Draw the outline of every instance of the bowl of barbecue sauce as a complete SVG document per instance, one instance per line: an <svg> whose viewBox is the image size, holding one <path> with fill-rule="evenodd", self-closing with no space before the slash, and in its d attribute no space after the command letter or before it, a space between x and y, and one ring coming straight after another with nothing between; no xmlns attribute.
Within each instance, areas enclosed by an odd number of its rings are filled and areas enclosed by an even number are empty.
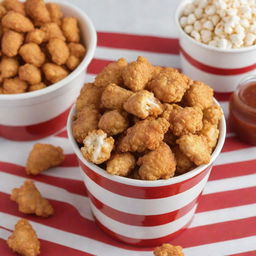
<svg viewBox="0 0 256 256"><path fill-rule="evenodd" d="M229 105L230 109L229 124L231 128L238 136L243 141L256 146L256 76L250 76L241 81L236 91L232 95L230 99L230 103Z"/></svg>

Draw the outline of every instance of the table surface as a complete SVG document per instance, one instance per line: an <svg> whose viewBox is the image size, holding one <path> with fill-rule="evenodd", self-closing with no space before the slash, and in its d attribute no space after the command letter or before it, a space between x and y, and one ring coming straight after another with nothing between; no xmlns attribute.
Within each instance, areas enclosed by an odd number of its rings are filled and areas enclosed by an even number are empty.
<svg viewBox="0 0 256 256"><path fill-rule="evenodd" d="M13 188L21 185L27 177L24 170L26 159L32 147L35 142L16 142L0 139L0 256L14 255L6 246L5 240L10 234L17 220L22 217L28 218L36 231L41 242L41 255L67 255L71 256L90 255L119 256L152 255L152 248L137 248L114 241L102 232L95 224L90 210L85 188L80 176L76 160L67 138L65 129L56 135L39 140L43 143L49 143L63 147L67 158L62 165L33 178L37 186L44 196L50 200L56 211L55 215L47 219L42 219L32 216L26 216L17 212L17 205L8 198ZM240 142L234 134L228 132L224 147L216 162L199 204L196 214L189 228L170 243L183 246L186 256L256 255L256 189L255 185L256 175L256 148ZM73 0L72 2L83 9L92 19L98 32L98 46L93 60L88 69L87 81L92 81L94 75L100 71L104 65L123 56L130 61L135 59L139 54L147 57L153 64L167 66L180 67L178 52L177 30L173 20L174 12L179 0L92 0ZM227 97L218 94L218 98L227 116Z"/></svg>

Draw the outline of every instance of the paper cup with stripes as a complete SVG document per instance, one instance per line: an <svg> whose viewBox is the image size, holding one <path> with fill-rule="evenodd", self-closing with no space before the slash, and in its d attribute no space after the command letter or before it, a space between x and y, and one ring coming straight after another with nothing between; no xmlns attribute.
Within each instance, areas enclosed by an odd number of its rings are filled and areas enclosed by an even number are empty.
<svg viewBox="0 0 256 256"><path fill-rule="evenodd" d="M97 38L95 29L89 17L84 12L67 2L59 2L55 0L54 2L59 4L65 16L72 16L78 18L81 31L81 35L87 49L86 55L78 67L64 79L44 89L32 92L20 94L9 94L4 95L0 94L0 136L8 139L20 141L32 140L45 137L55 133L64 127L66 124L67 117L71 106L77 97L85 80L85 70L92 59L95 51Z"/></svg>
<svg viewBox="0 0 256 256"><path fill-rule="evenodd" d="M90 205L96 221L101 228L112 237L123 242L135 245L144 246L151 246L160 244L169 241L176 236L188 226L195 212L199 198L208 179L213 163L219 154L223 146L226 132L225 120L223 116L220 125L220 135L217 146L212 154L211 160L209 164L200 166L182 175L165 180L150 181L138 180L117 176L111 175L99 167L85 160L72 134L71 126L75 110L74 106L70 113L67 126L69 139L79 162L83 179L87 189L90 200Z"/></svg>
<svg viewBox="0 0 256 256"><path fill-rule="evenodd" d="M193 1L189 0L184 0L179 6L176 12L175 20L180 34L180 54L182 71L192 79L202 81L210 85L217 92L226 93L235 91L236 88L239 83L244 77L252 74L256 74L256 46L247 47L239 49L220 49L198 42L187 34L184 31L180 25L179 20L180 16L186 5Z"/></svg>

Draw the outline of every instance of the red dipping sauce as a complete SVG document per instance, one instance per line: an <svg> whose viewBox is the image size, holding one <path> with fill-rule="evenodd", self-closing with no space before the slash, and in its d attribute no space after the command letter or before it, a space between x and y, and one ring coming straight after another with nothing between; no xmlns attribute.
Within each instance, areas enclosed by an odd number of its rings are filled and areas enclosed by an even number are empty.
<svg viewBox="0 0 256 256"><path fill-rule="evenodd" d="M244 141L253 145L256 145L256 76L249 77L240 84L238 88L231 97L229 106L230 106L229 124L230 124L232 130L237 134L240 139Z"/></svg>

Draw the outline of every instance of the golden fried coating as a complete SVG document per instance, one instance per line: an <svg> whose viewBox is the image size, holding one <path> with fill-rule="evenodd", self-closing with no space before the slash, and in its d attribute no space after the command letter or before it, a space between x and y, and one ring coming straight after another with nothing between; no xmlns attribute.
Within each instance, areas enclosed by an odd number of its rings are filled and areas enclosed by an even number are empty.
<svg viewBox="0 0 256 256"><path fill-rule="evenodd" d="M203 136L207 139L207 141L208 145L211 153L213 149L214 149L217 143L219 135L219 130L217 124L213 124L211 123L207 120L203 120L203 127L199 134Z"/></svg>
<svg viewBox="0 0 256 256"><path fill-rule="evenodd" d="M174 176L175 171L176 167L176 161L174 155L171 150L169 146L163 142L162 142L159 147L155 149L155 150L145 154L142 158L141 156L137 162L137 164L140 166L139 171L139 176L144 180L148 180L167 179Z"/></svg>
<svg viewBox="0 0 256 256"><path fill-rule="evenodd" d="M28 221L24 219L20 219L16 224L13 233L9 237L7 240L7 245L8 243L9 248L23 256L36 256L40 254L40 243L37 237L36 233L29 222Z"/></svg>
<svg viewBox="0 0 256 256"><path fill-rule="evenodd" d="M186 107L184 108L179 108L173 109L172 114L171 112L169 120L170 124L170 130L172 131L174 135L179 136L191 133L195 133L200 130L202 129L202 122L203 114L200 108Z"/></svg>
<svg viewBox="0 0 256 256"><path fill-rule="evenodd" d="M173 147L172 150L175 156L176 162L177 163L176 168L175 174L177 174L179 175L187 172L193 168L194 166L193 162L179 149L179 145L178 147L177 145Z"/></svg>
<svg viewBox="0 0 256 256"><path fill-rule="evenodd" d="M77 112L81 111L82 110L84 106L88 106L92 105L96 107L95 108L99 109L101 104L101 102L102 88L97 87L92 83L85 83L80 92L80 94L76 101L76 108Z"/></svg>
<svg viewBox="0 0 256 256"><path fill-rule="evenodd" d="M70 55L72 55L78 58L83 58L86 52L86 50L84 46L82 44L78 43L69 43L68 46L70 51Z"/></svg>
<svg viewBox="0 0 256 256"><path fill-rule="evenodd" d="M126 115L117 110L113 110L111 111L105 112L100 119L98 125L99 129L101 129L109 135L117 135L117 134L121 133L127 129L129 125L129 122Z"/></svg>
<svg viewBox="0 0 256 256"><path fill-rule="evenodd" d="M136 61L130 63L123 69L122 74L123 79L125 86L131 90L136 92L137 91L144 89L146 85L150 80L152 77L153 67L149 61L145 58L141 56L139 56Z"/></svg>
<svg viewBox="0 0 256 256"><path fill-rule="evenodd" d="M41 82L42 83L30 85L28 91L30 92L38 90L45 88L46 88L46 85L45 84Z"/></svg>
<svg viewBox="0 0 256 256"><path fill-rule="evenodd" d="M133 127L128 128L126 135L120 140L118 147L121 152L126 152L130 151L133 152L137 151L138 152L142 152L147 149L154 150L159 146L164 137L164 135L167 131L169 127L169 122L163 118L153 119L149 118L142 121L137 122Z"/></svg>
<svg viewBox="0 0 256 256"><path fill-rule="evenodd" d="M103 87L104 87L112 83L121 86L123 83L122 72L123 70L128 64L125 58L121 58L114 62L113 62L109 64L105 67L103 69L96 77L94 82L96 86Z"/></svg>
<svg viewBox="0 0 256 256"><path fill-rule="evenodd" d="M57 64L57 65L61 65L65 64L69 56L69 49L66 43L62 40L57 38L52 38L54 39L50 39L47 45L47 48L53 62Z"/></svg>
<svg viewBox="0 0 256 256"><path fill-rule="evenodd" d="M169 244L163 244L160 246L155 248L154 253L155 256L184 256L183 252L182 251L182 247L180 246L176 246Z"/></svg>
<svg viewBox="0 0 256 256"><path fill-rule="evenodd" d="M107 161L106 166L106 170L109 174L113 175L126 176L130 175L131 171L134 169L135 165L135 157L130 153L115 153L111 156L110 160Z"/></svg>
<svg viewBox="0 0 256 256"><path fill-rule="evenodd" d="M176 143L177 138L170 130L170 129L165 133L164 138L164 140L163 141L170 146L174 146Z"/></svg>
<svg viewBox="0 0 256 256"><path fill-rule="evenodd" d="M14 57L12 58L4 56L1 59L0 67L1 73L2 78L8 78L16 76L18 72L19 64L16 58Z"/></svg>
<svg viewBox="0 0 256 256"><path fill-rule="evenodd" d="M14 77L16 78L8 79L4 79L3 85L4 93L5 94L14 94L23 93L27 91L28 86L26 82L19 79L20 78Z"/></svg>
<svg viewBox="0 0 256 256"><path fill-rule="evenodd" d="M135 93L131 96L128 99L124 104L123 106L126 111L142 119L144 119L148 117L148 116L152 116L156 117L162 113L163 112L163 108L161 102L156 98L155 98L153 93L149 92L146 90L142 90L136 93Z"/></svg>
<svg viewBox="0 0 256 256"><path fill-rule="evenodd" d="M162 117L166 119L168 122L170 119L170 117L174 110L179 109L183 108L182 107L176 104L172 104L164 103L163 106L163 112L161 116Z"/></svg>
<svg viewBox="0 0 256 256"><path fill-rule="evenodd" d="M154 79L164 68L160 66L153 66L152 79Z"/></svg>
<svg viewBox="0 0 256 256"><path fill-rule="evenodd" d="M0 19L2 19L2 18L7 12L6 8L1 4L0 5Z"/></svg>
<svg viewBox="0 0 256 256"><path fill-rule="evenodd" d="M83 155L87 160L96 164L100 164L106 161L110 158L112 149L113 149L114 145L114 139L111 137L107 137L107 134L103 131L99 129L100 130L95 130L88 133L83 142L85 146L81 148L81 151Z"/></svg>
<svg viewBox="0 0 256 256"><path fill-rule="evenodd" d="M56 83L64 78L69 74L68 71L61 66L51 63L45 63L42 68L42 69L47 80L51 82L52 83Z"/></svg>
<svg viewBox="0 0 256 256"><path fill-rule="evenodd" d="M68 69L72 71L73 70L80 64L81 60L75 56L74 55L70 55L67 60L66 63L65 63L68 68Z"/></svg>
<svg viewBox="0 0 256 256"><path fill-rule="evenodd" d="M4 94L4 90L2 86L0 86L0 94Z"/></svg>
<svg viewBox="0 0 256 256"><path fill-rule="evenodd" d="M123 105L127 100L133 93L130 91L118 86L115 84L109 84L104 90L102 94L101 99L102 106L108 109L122 109L123 107Z"/></svg>
<svg viewBox="0 0 256 256"><path fill-rule="evenodd" d="M218 125L219 122L223 114L222 110L219 105L214 104L213 105L205 109L204 108L203 114L203 118L209 122L214 125Z"/></svg>
<svg viewBox="0 0 256 256"><path fill-rule="evenodd" d="M44 42L46 35L46 34L43 30L39 29L33 29L35 30L28 32L30 33L27 33L25 41L27 42L25 43L31 43L40 44Z"/></svg>
<svg viewBox="0 0 256 256"><path fill-rule="evenodd" d="M188 135L184 135L179 138L176 142L179 146L180 150L193 162L197 165L208 164L210 161L211 157L206 138L204 136L189 134Z"/></svg>
<svg viewBox="0 0 256 256"><path fill-rule="evenodd" d="M25 62L31 64L35 65L37 67L41 67L45 61L45 55L37 44L33 43L27 43L23 45L22 45L20 49L19 48L19 53Z"/></svg>
<svg viewBox="0 0 256 256"><path fill-rule="evenodd" d="M41 194L38 190L33 181L29 180L26 180L23 185L19 188L16 188L12 190L11 196L10 198L18 204L19 211L25 214L34 214L41 217L48 217L54 214L54 210L52 206L49 201L43 198Z"/></svg>
<svg viewBox="0 0 256 256"><path fill-rule="evenodd" d="M59 5L54 3L47 3L46 6L48 11L50 15L51 21L57 23L59 25L61 25L61 20L63 16L63 14L61 10Z"/></svg>
<svg viewBox="0 0 256 256"><path fill-rule="evenodd" d="M187 105L192 107L196 106L202 108L200 109L204 109L210 107L213 103L213 89L207 85L202 82L196 81L193 82L193 83L187 91L184 96L184 99Z"/></svg>
<svg viewBox="0 0 256 256"><path fill-rule="evenodd" d="M50 41L49 40L54 38L58 38L64 41L65 41L65 38L61 29L59 25L55 23L51 22L53 23L48 23L44 24L41 28L41 30L45 32L45 36L44 40L46 41Z"/></svg>
<svg viewBox="0 0 256 256"><path fill-rule="evenodd" d="M171 68L163 68L148 85L147 88L154 93L157 98L162 101L168 103L173 103L181 101L182 98L184 94L189 87L190 79L184 75L180 73L175 69Z"/></svg>
<svg viewBox="0 0 256 256"><path fill-rule="evenodd" d="M72 129L75 140L79 143L82 143L83 141L90 131L94 130L98 128L98 123L100 119L101 116L99 112L93 105L88 105L90 106L84 106L77 114L77 118L73 121L72 125Z"/></svg>
<svg viewBox="0 0 256 256"><path fill-rule="evenodd" d="M34 26L32 22L26 17L18 12L13 11L9 11L2 19L1 22L2 22L2 26L5 28L13 30L17 32L28 32L33 30L34 28Z"/></svg>
<svg viewBox="0 0 256 256"><path fill-rule="evenodd" d="M50 22L51 20L50 14L44 2L44 0L26 0L25 5L25 10L29 17L31 17L37 25Z"/></svg>
<svg viewBox="0 0 256 256"><path fill-rule="evenodd" d="M80 40L80 31L78 25L78 21L76 18L72 17L64 17L62 20L62 25L61 27L64 34L68 42L73 42L78 43Z"/></svg>
<svg viewBox="0 0 256 256"><path fill-rule="evenodd" d="M19 13L23 15L25 15L25 8L24 3L17 0L4 0L3 2L3 6L7 9L5 10L11 11L11 10Z"/></svg>
<svg viewBox="0 0 256 256"><path fill-rule="evenodd" d="M39 84L41 81L41 73L40 69L35 66L31 64L26 64L24 65L19 67L19 76L20 80L26 81L27 82L31 85L35 84Z"/></svg>
<svg viewBox="0 0 256 256"><path fill-rule="evenodd" d="M38 143L33 146L33 148L28 157L26 167L26 173L29 174L36 175L52 167L58 166L59 165L63 162L64 158L63 150L61 147L57 147L50 144L44 144Z"/></svg>
<svg viewBox="0 0 256 256"><path fill-rule="evenodd" d="M2 39L1 45L2 53L9 57L13 57L17 55L18 53L18 51L23 42L24 38L23 34L10 30L8 30L4 32Z"/></svg>

